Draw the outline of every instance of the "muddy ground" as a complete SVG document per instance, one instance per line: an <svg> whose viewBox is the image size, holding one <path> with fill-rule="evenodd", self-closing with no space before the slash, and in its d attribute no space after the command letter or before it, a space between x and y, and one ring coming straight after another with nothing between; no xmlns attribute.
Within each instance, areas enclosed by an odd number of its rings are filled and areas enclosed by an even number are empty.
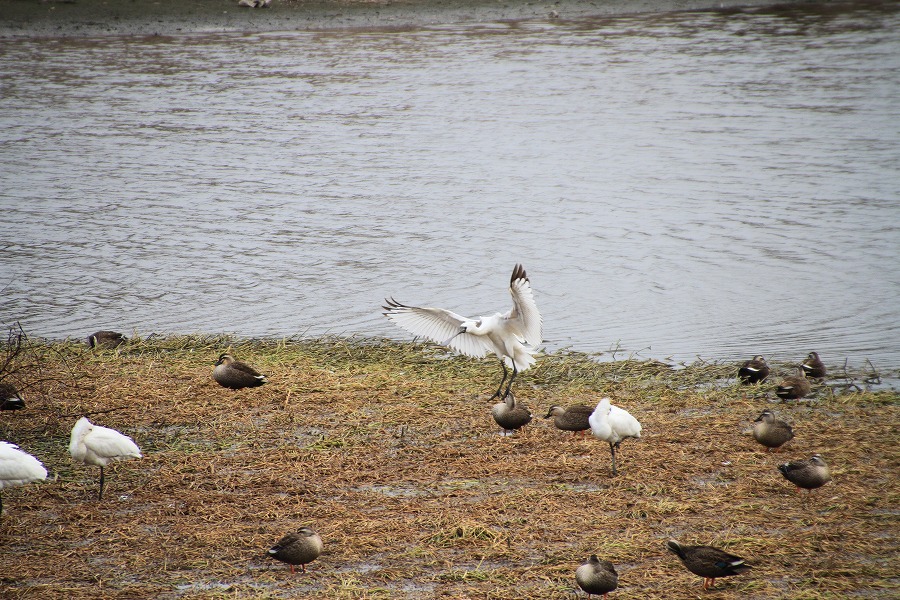
<svg viewBox="0 0 900 600"><path fill-rule="evenodd" d="M697 364L676 368L650 361L595 362L585 355L560 352L544 357L517 382L518 396L536 415L525 431L503 438L490 416L491 396L499 371L496 361L452 357L426 346L374 340L239 341L223 338L182 337L136 341L115 351L89 351L83 343L31 343L5 378L25 386L26 410L0 413L0 436L42 459L52 480L5 491L0 529L0 598L574 598L574 569L593 552L616 563L621 579L615 598L892 598L898 596L898 420L900 396L896 391L865 391L864 373L843 380L837 371L806 400L784 403L772 394L778 374L760 386L740 386L732 380L737 365ZM572 437L542 418L551 405L593 404L606 394L643 423L643 439L622 443L618 477L611 476L608 445L596 439ZM133 436L145 455L108 468L104 500L97 502L98 469L72 463L67 451L69 431L78 416L88 413L93 421ZM667 539L718 545L748 560L753 572L722 580L709 592L664 547ZM325 552L303 575L265 557L265 550L286 533L303 525L314 526L325 540ZM811 494L800 494L778 473L777 464L819 452L831 465L834 481ZM212 363L227 348L270 378L264 387L232 392L211 381ZM780 453L768 453L749 436L750 422L766 406L794 425L796 436Z"/></svg>

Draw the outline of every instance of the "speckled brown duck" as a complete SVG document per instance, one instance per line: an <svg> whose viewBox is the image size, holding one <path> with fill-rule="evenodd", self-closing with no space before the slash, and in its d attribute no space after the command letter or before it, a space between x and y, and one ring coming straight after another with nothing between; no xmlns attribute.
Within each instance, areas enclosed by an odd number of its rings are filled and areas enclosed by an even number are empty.
<svg viewBox="0 0 900 600"><path fill-rule="evenodd" d="M298 531L287 534L268 550L268 556L290 565L291 572L295 573L294 566L300 566L302 571L306 573L306 565L320 556L323 549L323 543L318 533L309 527L303 526Z"/></svg>
<svg viewBox="0 0 900 600"><path fill-rule="evenodd" d="M494 404L491 413L495 421L503 430L503 434L509 434L517 430L522 428L532 420L532 413L525 407L516 401L514 395L511 393L505 397L504 401Z"/></svg>
<svg viewBox="0 0 900 600"><path fill-rule="evenodd" d="M25 403L18 390L15 385L3 381L0 385L0 410L7 411L21 410L25 408Z"/></svg>
<svg viewBox="0 0 900 600"><path fill-rule="evenodd" d="M589 418L595 408L583 405L575 405L565 408L555 405L550 407L547 414L544 418L553 418L554 425L559 429L565 431L571 431L574 435L580 432L583 435L590 427Z"/></svg>
<svg viewBox="0 0 900 600"><path fill-rule="evenodd" d="M610 562L605 560L601 560L595 555L591 555L591 557L577 568L575 574L576 582L583 591L587 594L589 599L595 594L600 595L604 598L607 598L607 594L615 590L618 584L618 575L614 565Z"/></svg>
<svg viewBox="0 0 900 600"><path fill-rule="evenodd" d="M107 349L114 349L127 341L127 338L122 334L114 331L100 330L88 336L88 344L90 348Z"/></svg>
<svg viewBox="0 0 900 600"><path fill-rule="evenodd" d="M677 555L688 570L693 573L704 578L704 590L714 587L715 579L739 574L750 570L751 566L746 564L744 559L714 547L701 545L697 546L684 546L674 540L668 540L667 545L668 549Z"/></svg>
<svg viewBox="0 0 900 600"><path fill-rule="evenodd" d="M811 388L810 382L806 377L802 368L798 368L797 375L784 377L778 385L775 392L778 397L784 399L800 399L806 396L810 392Z"/></svg>
<svg viewBox="0 0 900 600"><path fill-rule="evenodd" d="M822 457L818 454L814 454L810 459L790 462L781 465L777 468L787 480L797 486L797 490L805 489L811 492L812 490L820 487L831 481L830 469Z"/></svg>
<svg viewBox="0 0 900 600"><path fill-rule="evenodd" d="M755 384L763 381L768 377L770 370L763 355L755 355L752 359L745 361L738 371L739 380L744 384Z"/></svg>
<svg viewBox="0 0 900 600"><path fill-rule="evenodd" d="M825 378L827 372L824 364L817 353L813 351L809 353L807 357L801 365L801 367L807 377L815 379L821 379Z"/></svg>
<svg viewBox="0 0 900 600"><path fill-rule="evenodd" d="M229 353L222 353L218 359L212 374L214 380L220 385L229 389L236 390L261 386L267 382L267 378L245 363L235 360Z"/></svg>
<svg viewBox="0 0 900 600"><path fill-rule="evenodd" d="M765 409L755 421L753 427L753 436L755 440L770 450L776 450L795 437L790 425L783 421L777 419L771 410Z"/></svg>

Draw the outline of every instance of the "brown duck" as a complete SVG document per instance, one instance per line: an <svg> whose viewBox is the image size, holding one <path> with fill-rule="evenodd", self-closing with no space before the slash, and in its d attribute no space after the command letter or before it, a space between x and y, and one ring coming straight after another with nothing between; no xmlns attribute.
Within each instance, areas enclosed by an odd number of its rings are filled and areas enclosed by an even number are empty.
<svg viewBox="0 0 900 600"><path fill-rule="evenodd" d="M218 359L212 374L214 380L221 386L234 390L239 390L244 388L257 387L267 383L267 378L245 363L235 360L229 353L222 353Z"/></svg>
<svg viewBox="0 0 900 600"><path fill-rule="evenodd" d="M809 353L807 357L801 365L801 367L808 378L823 379L826 375L826 368L824 364L817 353L813 351Z"/></svg>
<svg viewBox="0 0 900 600"><path fill-rule="evenodd" d="M777 419L771 410L765 409L754 422L753 431L753 436L755 440L770 449L779 449L782 445L791 440L794 436L791 426L785 422Z"/></svg>
<svg viewBox="0 0 900 600"><path fill-rule="evenodd" d="M584 432L590 429L589 418L594 409L591 407L583 405L576 405L565 408L555 405L550 407L544 419L553 417L554 425L559 429L565 431L571 431L573 435L579 432L584 436Z"/></svg>
<svg viewBox="0 0 900 600"><path fill-rule="evenodd" d="M790 462L780 465L778 469L786 479L796 485L798 492L802 489L811 491L822 486L831 481L830 469L827 464L819 454L814 454L810 459Z"/></svg>
<svg viewBox="0 0 900 600"><path fill-rule="evenodd" d="M752 359L745 361L738 371L738 377L743 384L753 384L761 382L765 380L769 374L770 370L763 356L756 354Z"/></svg>
<svg viewBox="0 0 900 600"><path fill-rule="evenodd" d="M605 599L608 593L613 591L617 588L618 582L618 576L614 566L611 562L605 560L601 560L595 555L591 555L591 557L577 568L575 574L576 582L582 590L588 594L589 600L593 594L602 595Z"/></svg>
<svg viewBox="0 0 900 600"><path fill-rule="evenodd" d="M299 565L302 571L306 573L306 565L319 557L323 549L323 544L321 538L313 529L304 526L297 531L286 535L268 550L268 555L275 559L290 565L291 572L295 573L294 567Z"/></svg>
<svg viewBox="0 0 900 600"><path fill-rule="evenodd" d="M23 409L25 408L25 403L18 390L13 384L7 383L0 383L0 410L7 411L11 411Z"/></svg>
<svg viewBox="0 0 900 600"><path fill-rule="evenodd" d="M668 549L677 555L689 571L704 578L704 590L714 587L715 579L742 573L751 569L750 565L745 564L745 560L739 557L710 546L683 546L674 540L668 540L667 545Z"/></svg>
<svg viewBox="0 0 900 600"><path fill-rule="evenodd" d="M117 347L126 342L127 338L122 334L114 331L100 330L88 336L88 343L90 348L99 348L112 349Z"/></svg>
<svg viewBox="0 0 900 600"><path fill-rule="evenodd" d="M786 376L778 385L775 392L777 396L783 399L799 399L805 397L811 390L810 381L806 378L802 368L798 368L798 374L793 376Z"/></svg>
<svg viewBox="0 0 900 600"><path fill-rule="evenodd" d="M511 393L505 397L504 401L494 404L491 413L495 421L503 430L503 434L508 434L525 426L532 420L532 413L525 407L516 401L514 395Z"/></svg>

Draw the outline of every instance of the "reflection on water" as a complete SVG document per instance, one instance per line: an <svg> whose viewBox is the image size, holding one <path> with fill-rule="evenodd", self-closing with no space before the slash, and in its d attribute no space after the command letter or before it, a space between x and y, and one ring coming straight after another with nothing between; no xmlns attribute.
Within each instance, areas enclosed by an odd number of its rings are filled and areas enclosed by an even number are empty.
<svg viewBox="0 0 900 600"><path fill-rule="evenodd" d="M544 316L547 347L599 351L617 347L644 357L740 359L759 352L774 360L798 360L814 348L831 364L874 362L880 367L900 368L898 287L900 26L897 2L769 10L687 13L565 22L523 22L391 31L0 41L0 171L2 319L43 337L81 337L99 328L161 333L230 332L247 336L353 334L407 338L379 314L383 296L475 314L507 308L506 282L514 262L525 264Z"/></svg>

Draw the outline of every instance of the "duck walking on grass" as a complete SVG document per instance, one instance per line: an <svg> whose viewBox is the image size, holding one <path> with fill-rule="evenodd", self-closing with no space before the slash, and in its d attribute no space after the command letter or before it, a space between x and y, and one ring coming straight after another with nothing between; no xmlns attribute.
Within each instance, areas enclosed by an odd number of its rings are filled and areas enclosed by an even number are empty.
<svg viewBox="0 0 900 600"><path fill-rule="evenodd" d="M528 424L532 419L532 414L527 408L516 401L513 394L508 394L502 402L496 403L492 408L491 413L495 421L503 430L504 435L510 434Z"/></svg>
<svg viewBox="0 0 900 600"><path fill-rule="evenodd" d="M798 374L793 376L787 376L780 382L776 389L776 395L783 399L800 399L806 396L811 390L810 381L806 378L804 370L798 367Z"/></svg>
<svg viewBox="0 0 900 600"><path fill-rule="evenodd" d="M739 574L750 570L751 566L746 564L744 559L710 546L683 546L675 540L668 540L667 547L670 551L676 554L687 569L691 572L704 578L704 590L714 587L715 579Z"/></svg>
<svg viewBox="0 0 900 600"><path fill-rule="evenodd" d="M778 469L786 479L796 485L798 493L802 489L806 489L811 493L812 490L820 487L831 481L830 469L822 457L818 454L814 454L810 459L790 462L780 465Z"/></svg>
<svg viewBox="0 0 900 600"><path fill-rule="evenodd" d="M323 549L323 543L318 533L309 527L304 526L297 531L286 535L268 550L268 555L273 558L289 565L291 573L295 573L294 567L299 565L304 573L306 572L306 565L320 556Z"/></svg>
<svg viewBox="0 0 900 600"><path fill-rule="evenodd" d="M115 430L91 423L86 417L82 417L76 423L71 432L69 450L73 459L86 465L100 466L100 484L98 500L102 500L102 496L104 484L104 468L110 461L131 458L143 458L139 448L130 437L126 436Z"/></svg>
<svg viewBox="0 0 900 600"><path fill-rule="evenodd" d="M39 460L33 456L19 449L17 445L0 440L0 494L5 489L23 485L33 482L46 479L47 471ZM2 515L2 496L0 496L0 515Z"/></svg>
<svg viewBox="0 0 900 600"><path fill-rule="evenodd" d="M591 555L591 557L577 568L575 574L576 582L583 591L587 593L589 599L595 594L600 595L604 598L607 598L608 593L613 591L617 588L618 582L618 575L614 565L610 562L605 560L601 560L595 555Z"/></svg>
<svg viewBox="0 0 900 600"><path fill-rule="evenodd" d="M583 405L576 405L565 408L555 405L550 407L547 414L544 418L553 418L554 425L559 429L565 431L571 431L574 435L580 432L583 436L583 433L591 428L589 419L594 410L592 407Z"/></svg>
<svg viewBox="0 0 900 600"><path fill-rule="evenodd" d="M245 388L251 388L261 386L267 382L267 378L245 363L235 360L229 353L224 353L219 356L213 371L213 378L220 386L233 390L239 390Z"/></svg>
<svg viewBox="0 0 900 600"><path fill-rule="evenodd" d="M755 384L763 381L768 377L770 370L763 355L755 355L752 359L745 361L738 371L738 377L743 384Z"/></svg>
<svg viewBox="0 0 900 600"><path fill-rule="evenodd" d="M774 449L776 451L784 444L794 438L792 427L785 422L777 419L771 410L765 409L755 421L753 428L753 436L756 441L765 446L770 450Z"/></svg>
<svg viewBox="0 0 900 600"><path fill-rule="evenodd" d="M13 384L7 383L0 383L0 410L7 411L11 411L20 410L25 408L25 403L18 390Z"/></svg>
<svg viewBox="0 0 900 600"><path fill-rule="evenodd" d="M817 353L814 351L809 353L807 357L804 361L801 366L806 376L815 379L823 379L826 375L826 368L824 364Z"/></svg>
<svg viewBox="0 0 900 600"><path fill-rule="evenodd" d="M475 318L467 318L442 308L408 306L387 298L384 315L393 322L414 335L424 337L471 357L482 358L492 351L500 360L503 374L499 387L491 398L506 398L518 373L534 365L537 348L542 342L542 318L535 303L530 281L522 265L517 264L512 272L509 289L514 306L504 314L499 313ZM503 387L509 374L507 366L513 369L505 393Z"/></svg>
<svg viewBox="0 0 900 600"><path fill-rule="evenodd" d="M609 443L612 460L612 475L617 475L616 462L616 454L622 441L629 438L640 438L641 426L637 420L625 410L611 404L609 398L602 398L589 418L592 433L596 437Z"/></svg>

